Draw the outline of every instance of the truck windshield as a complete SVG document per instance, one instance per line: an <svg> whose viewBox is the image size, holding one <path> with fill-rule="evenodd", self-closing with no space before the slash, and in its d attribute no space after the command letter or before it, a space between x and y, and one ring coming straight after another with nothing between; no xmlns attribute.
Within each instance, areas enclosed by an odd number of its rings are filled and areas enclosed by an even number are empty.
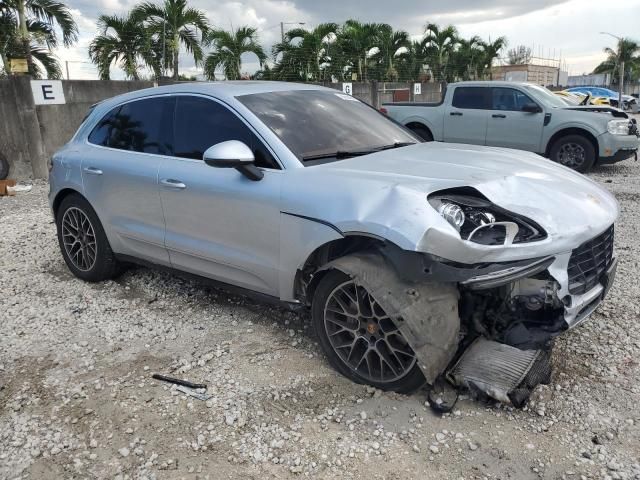
<svg viewBox="0 0 640 480"><path fill-rule="evenodd" d="M557 108L565 108L568 106L566 102L546 88L536 85L528 84L523 86L527 90L536 98L543 103L548 107Z"/></svg>
<svg viewBox="0 0 640 480"><path fill-rule="evenodd" d="M286 146L303 162L333 161L384 149L404 146L421 142L413 134L364 103L351 96L342 93L318 90L294 90L244 95L236 98L242 103L279 137Z"/></svg>

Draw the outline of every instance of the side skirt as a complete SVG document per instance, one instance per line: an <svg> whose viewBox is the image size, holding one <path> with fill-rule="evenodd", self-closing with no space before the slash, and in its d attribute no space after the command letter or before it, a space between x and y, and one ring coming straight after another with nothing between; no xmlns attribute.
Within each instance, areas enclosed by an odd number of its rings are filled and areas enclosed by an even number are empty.
<svg viewBox="0 0 640 480"><path fill-rule="evenodd" d="M275 306L292 311L299 311L305 308L304 304L284 301L276 297L233 285L196 274L189 273L175 268L157 264L128 255L116 254L116 258L121 262L134 264L175 275L186 280L193 281L207 285L231 294L243 296L251 299L257 302Z"/></svg>

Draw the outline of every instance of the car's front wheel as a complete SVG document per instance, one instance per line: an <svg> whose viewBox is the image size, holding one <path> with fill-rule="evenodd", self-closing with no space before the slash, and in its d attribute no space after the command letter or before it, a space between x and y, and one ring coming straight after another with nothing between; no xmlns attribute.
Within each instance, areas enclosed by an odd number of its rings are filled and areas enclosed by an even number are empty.
<svg viewBox="0 0 640 480"><path fill-rule="evenodd" d="M573 134L562 137L555 141L550 150L550 159L575 170L582 173L588 172L594 164L596 159L596 152L593 144L585 136Z"/></svg>
<svg viewBox="0 0 640 480"><path fill-rule="evenodd" d="M320 344L332 365L336 370L357 383L368 384L381 389L405 393L414 391L425 383L425 379L419 368L415 354L402 334L391 319L366 289L349 276L338 270L330 270L320 281L315 291L312 306L312 316L314 325Z"/></svg>
<svg viewBox="0 0 640 480"><path fill-rule="evenodd" d="M64 260L68 267L74 275L86 281L96 282L114 278L120 271L120 266L110 246L103 228L95 212L87 200L78 194L70 194L63 199L56 213L57 236Z"/></svg>

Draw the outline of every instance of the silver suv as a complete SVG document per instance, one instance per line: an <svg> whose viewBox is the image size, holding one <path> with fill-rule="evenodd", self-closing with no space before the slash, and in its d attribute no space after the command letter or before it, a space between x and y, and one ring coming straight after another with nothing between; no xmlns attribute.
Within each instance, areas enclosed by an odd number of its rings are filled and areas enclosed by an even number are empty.
<svg viewBox="0 0 640 480"><path fill-rule="evenodd" d="M55 216L60 247L69 269L79 278L93 282L113 278L129 261L163 267L219 282L270 301L310 309L318 339L333 366L352 380L407 393L426 382L433 383L474 340L482 339L523 351L548 349L552 338L583 321L597 306L612 283L616 263L613 248L613 225L619 211L614 197L587 178L532 153L506 149L439 143L423 143L416 135L360 101L335 90L308 85L249 81L239 82L182 84L133 92L96 104L72 140L54 155L51 163L49 200Z"/></svg>

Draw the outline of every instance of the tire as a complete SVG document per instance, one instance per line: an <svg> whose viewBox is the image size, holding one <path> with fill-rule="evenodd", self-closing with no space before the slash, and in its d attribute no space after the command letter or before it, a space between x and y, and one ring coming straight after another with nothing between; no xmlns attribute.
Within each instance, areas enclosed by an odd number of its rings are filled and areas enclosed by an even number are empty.
<svg viewBox="0 0 640 480"><path fill-rule="evenodd" d="M596 161L596 152L592 143L584 136L577 134L573 134L562 137L555 141L550 150L550 159L556 162L582 173L589 171Z"/></svg>
<svg viewBox="0 0 640 480"><path fill-rule="evenodd" d="M56 213L57 234L60 248L65 262L70 270L76 277L89 282L97 282L114 278L120 273L121 268L110 246L103 228L94 210L86 199L78 194L71 194L63 199ZM90 248L93 240L94 249ZM84 262L79 259L84 258Z"/></svg>
<svg viewBox="0 0 640 480"><path fill-rule="evenodd" d="M0 154L0 180L3 180L7 178L9 174L9 164L7 160L1 152Z"/></svg>
<svg viewBox="0 0 640 480"><path fill-rule="evenodd" d="M379 306L363 287L355 284L351 277L338 270L329 270L320 281L315 291L312 304L312 321L320 344L332 367L346 377L357 383L370 385L380 389L404 393L411 393L425 384L425 379L418 365L415 355L393 323ZM339 305L335 300L335 295L340 295L342 299L348 298L341 288L351 289L351 285L358 291L362 302L370 306L365 315L369 320L360 320L337 313L333 309ZM365 368L364 362L358 369L348 362L350 357L357 364L356 356L370 345L375 347L365 355L371 362L373 370ZM395 370L388 365L379 367L374 366L376 358L383 365L382 354L377 352L387 353L387 358L394 364ZM347 343L351 339L356 348L349 348L349 354L344 346L336 346L346 339ZM355 332L333 323L340 320L343 325L348 322L351 328L359 327ZM349 304L360 313L361 309L353 301ZM395 358L388 356L391 351L389 345L393 345Z"/></svg>
<svg viewBox="0 0 640 480"><path fill-rule="evenodd" d="M430 142L434 140L433 136L427 128L422 125L416 124L409 124L407 127L421 138L426 142Z"/></svg>

